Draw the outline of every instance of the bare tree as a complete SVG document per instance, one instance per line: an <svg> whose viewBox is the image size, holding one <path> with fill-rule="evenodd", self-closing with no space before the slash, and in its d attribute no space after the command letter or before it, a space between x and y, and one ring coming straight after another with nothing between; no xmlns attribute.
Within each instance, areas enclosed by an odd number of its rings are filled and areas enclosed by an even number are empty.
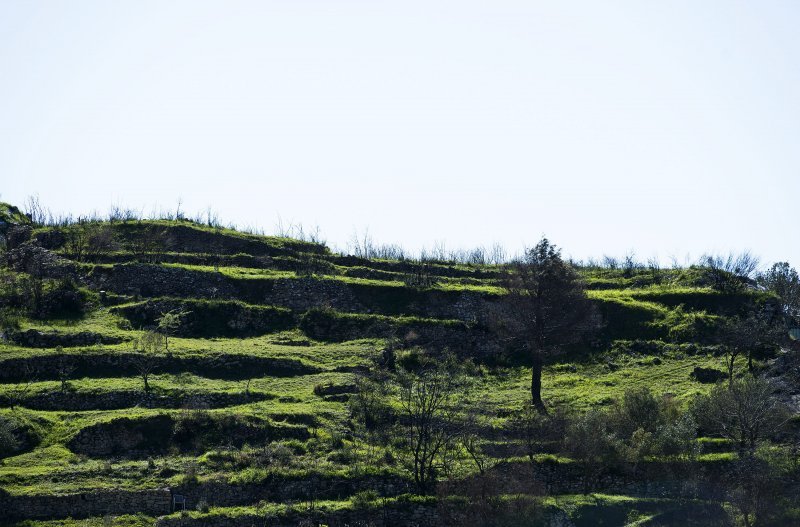
<svg viewBox="0 0 800 527"><path fill-rule="evenodd" d="M459 441L469 457L475 465L481 475L485 474L487 469L491 467L493 459L486 453L482 445L483 430L488 427L495 414L489 404L482 401L471 401L464 406L466 406L465 417L461 420Z"/></svg>
<svg viewBox="0 0 800 527"><path fill-rule="evenodd" d="M87 259L91 260L95 260L100 257L108 254L118 249L118 245L115 232L111 226L95 222L90 225L89 233L87 241L86 252Z"/></svg>
<svg viewBox="0 0 800 527"><path fill-rule="evenodd" d="M38 195L31 195L26 198L23 208L25 213L29 218L34 225L45 225L52 216L50 213L41 203Z"/></svg>
<svg viewBox="0 0 800 527"><path fill-rule="evenodd" d="M513 414L507 423L506 434L515 439L521 439L531 464L535 461L535 455L544 451L548 445L560 443L563 439L567 424L567 417L560 407L554 412L547 414L541 414L532 404L528 402L523 404L521 409Z"/></svg>
<svg viewBox="0 0 800 527"><path fill-rule="evenodd" d="M134 342L134 355L132 361L143 382L145 394L150 392L149 378L159 362L161 354L164 349L164 344L165 340L163 335L154 331L148 331Z"/></svg>
<svg viewBox="0 0 800 527"><path fill-rule="evenodd" d="M415 288L423 289L431 287L438 283L438 277L434 275L432 267L430 263L422 260L411 262L409 273L404 274L403 281L407 286Z"/></svg>
<svg viewBox="0 0 800 527"><path fill-rule="evenodd" d="M60 345L57 348L57 354L59 355L58 366L58 377L61 383L61 392L63 393L67 391L68 385L68 381L77 369L77 367L74 362L67 357L63 355L63 350Z"/></svg>
<svg viewBox="0 0 800 527"><path fill-rule="evenodd" d="M408 455L406 464L413 477L419 491L425 493L431 490L436 480L437 475L442 468L442 457L458 438L462 428L458 422L458 406L462 384L459 374L450 368L440 367L419 372L404 372L399 375L400 391L401 424L405 441L404 453Z"/></svg>
<svg viewBox="0 0 800 527"><path fill-rule="evenodd" d="M759 258L748 251L744 251L738 254L730 253L726 256L716 255L705 255L700 258L699 264L707 269L708 274L712 287L722 291L733 291L741 288L754 278L759 266Z"/></svg>
<svg viewBox="0 0 800 527"><path fill-rule="evenodd" d="M359 235L355 230L348 244L348 249L354 256L367 259L374 258L376 254L376 246L374 241L368 230L370 229L365 229L363 235Z"/></svg>
<svg viewBox="0 0 800 527"><path fill-rule="evenodd" d="M771 383L763 379L749 376L735 380L728 387L720 385L715 386L708 396L698 399L695 403L694 412L699 423L712 431L734 442L741 451L752 453L761 442L779 430L786 421L786 411L773 393L774 389Z"/></svg>
<svg viewBox="0 0 800 527"><path fill-rule="evenodd" d="M562 351L565 346L579 341L585 333L600 326L600 318L595 308L587 297L582 279L572 266L561 258L560 250L544 237L536 246L526 252L523 258L510 264L501 280L508 293L490 322L500 334L529 355L532 367L531 380L531 402L540 412L547 413L541 395L541 381L544 362L546 358Z"/></svg>

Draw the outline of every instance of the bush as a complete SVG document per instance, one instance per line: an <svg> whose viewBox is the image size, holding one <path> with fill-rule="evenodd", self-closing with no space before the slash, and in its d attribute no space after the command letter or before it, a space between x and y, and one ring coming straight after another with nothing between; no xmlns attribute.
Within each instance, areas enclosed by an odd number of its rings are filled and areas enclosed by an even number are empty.
<svg viewBox="0 0 800 527"><path fill-rule="evenodd" d="M686 455L693 459L698 454L699 446L696 441L697 433L697 425L691 414L687 412L674 421L661 426L657 431L654 441L654 452L669 458L676 459Z"/></svg>
<svg viewBox="0 0 800 527"><path fill-rule="evenodd" d="M640 429L648 433L654 433L665 421L662 409L662 402L652 392L649 388L643 387L626 390L621 403L617 404L612 412L612 422L616 434L626 440L632 437L633 433Z"/></svg>
<svg viewBox="0 0 800 527"><path fill-rule="evenodd" d="M353 508L358 509L365 509L371 506L379 497L378 493L374 489L369 489L358 492L351 497L351 501Z"/></svg>
<svg viewBox="0 0 800 527"><path fill-rule="evenodd" d="M43 318L78 318L84 315L91 300L93 295L85 290L78 288L72 280L68 279L56 281L47 281L39 310L33 315Z"/></svg>
<svg viewBox="0 0 800 527"><path fill-rule="evenodd" d="M290 446L282 442L273 442L264 447L264 461L268 464L274 464L285 465L290 462L295 453Z"/></svg>
<svg viewBox="0 0 800 527"><path fill-rule="evenodd" d="M592 410L577 418L568 426L565 441L565 447L568 454L583 466L582 482L584 493L588 493L596 484L603 471L614 467L621 460L624 445L609 426L609 417L607 413L599 410Z"/></svg>
<svg viewBox="0 0 800 527"><path fill-rule="evenodd" d="M0 459L10 456L18 452L21 446L21 442L18 437L18 424L14 419L4 416L0 416Z"/></svg>

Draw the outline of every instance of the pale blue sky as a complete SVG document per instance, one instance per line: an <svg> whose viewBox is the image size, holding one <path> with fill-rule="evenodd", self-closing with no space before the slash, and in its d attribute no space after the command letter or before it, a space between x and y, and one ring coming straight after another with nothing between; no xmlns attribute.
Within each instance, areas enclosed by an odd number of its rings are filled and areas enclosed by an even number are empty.
<svg viewBox="0 0 800 527"><path fill-rule="evenodd" d="M355 228L368 227L375 238L413 248L443 240L451 247L501 242L514 249L534 242L543 232L576 258L633 251L645 258L750 248L766 261L787 260L800 265L799 223L800 161L800 2L670 1L351 1L5 1L0 2L0 199L18 203L34 192L55 211L85 212L119 202L135 208L172 207L180 196L189 213L213 206L225 220L272 229L278 217L320 226L329 242L343 247Z"/></svg>

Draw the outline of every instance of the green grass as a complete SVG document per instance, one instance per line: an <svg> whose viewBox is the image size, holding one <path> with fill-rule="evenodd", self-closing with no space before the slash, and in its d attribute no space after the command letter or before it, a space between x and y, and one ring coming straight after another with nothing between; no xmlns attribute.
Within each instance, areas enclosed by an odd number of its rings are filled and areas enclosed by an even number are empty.
<svg viewBox="0 0 800 527"><path fill-rule="evenodd" d="M503 294L496 267L437 262L427 266L437 282L429 288L406 287L409 262L356 259L333 254L319 245L283 238L258 236L186 222L151 221L116 223L113 228L124 239L149 227L164 228L185 241L197 236L210 242L200 253L185 253L181 247L162 248L173 263L150 264L224 277L232 283L237 299L213 300L164 298L155 290L150 302L171 302L185 310L212 313L202 324L227 324L227 309L242 310L264 322L274 308L263 303L274 284L303 279L347 289L364 308L362 313L345 313L324 309L310 312L324 315L330 331L341 330L340 339L303 331L304 313L279 309L293 323L266 328L264 334L233 334L197 331L170 338L170 356L177 361L216 360L237 365L248 359L288 360L305 367L284 375L252 373L243 365L239 376L215 375L214 369L153 374L150 381L154 395L177 398L198 395L252 393L265 399L207 411L213 417L233 415L268 423L308 427L311 438L276 441L278 448L292 451L290 459L257 464L267 445L249 445L237 450L221 445L191 455L175 450L146 459L91 458L71 452L66 446L81 430L122 419L143 420L164 414L175 420L194 410L137 406L115 410L43 411L24 408L0 409L0 415L13 414L33 426L42 441L32 450L0 461L0 487L15 496L86 492L96 489L150 489L181 485L187 471L195 471L200 483L257 484L272 478L301 478L313 475L344 477L403 473L399 462L384 459L386 452L372 452L375 467L353 461L353 452L364 456L370 447L350 437L350 410L344 400L314 394L316 385L352 385L356 368L370 368L387 343L377 326L408 330L434 327L470 332L469 324L426 314L427 305L451 306L467 295L491 299ZM685 408L696 394L706 393L711 387L690 379L694 367L723 369L723 359L710 353L705 337L718 322L752 300L763 300L763 294L745 291L724 294L707 287L703 269L635 270L582 268L591 299L597 304L607 323L593 347L575 349L545 366L542 394L547 405L577 412L608 406L631 388L646 387L660 395L672 394ZM42 364L57 360L59 353L116 360L132 352L132 341L144 334L139 328L151 323L149 315L131 320L119 313L144 308L148 299L119 296L77 319L32 320L21 313L21 328L70 334L87 332L124 339L121 344L32 349L0 341L0 368L21 358ZM673 501L598 494L547 497L538 504L547 511L563 511L575 525L650 525L681 507ZM507 417L529 400L530 369L523 366L485 366L475 367L469 396L499 411L487 423L497 432L505 426ZM141 392L143 383L137 375L98 368L68 381L68 392L92 398L116 392ZM188 512L189 518L286 516L301 511L304 504L268 503L246 507L212 508L208 513ZM19 382L0 382L0 396L26 391L28 397L59 393L60 381L41 376ZM712 464L730 462L736 455L716 438L702 438L699 462ZM105 525L100 517L87 520L21 523L19 527L68 527ZM326 262L317 276L306 277L295 270L312 255ZM223 240L234 250L217 268L212 242ZM10 297L19 273L1 272L0 294ZM126 516L112 520L120 527L151 525L153 518ZM462 451L453 474L464 477L476 471ZM353 499L317 503L322 510L343 510L354 507ZM122 248L102 261L135 262L138 257ZM82 273L114 268L111 263L80 263L75 266ZM571 463L567 458L542 453L539 462ZM40 235L53 228L36 228Z"/></svg>

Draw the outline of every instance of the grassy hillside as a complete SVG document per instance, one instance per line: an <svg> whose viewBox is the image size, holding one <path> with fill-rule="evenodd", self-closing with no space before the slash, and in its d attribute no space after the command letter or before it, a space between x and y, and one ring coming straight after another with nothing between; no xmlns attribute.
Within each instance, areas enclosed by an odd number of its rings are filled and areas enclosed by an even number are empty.
<svg viewBox="0 0 800 527"><path fill-rule="evenodd" d="M47 498L84 500L70 515L56 505L26 506L4 520L14 525L249 525L269 519L271 525L295 525L307 520L334 524L383 515L404 524L432 509L441 515L458 506L458 496L420 496L401 458L389 448L374 446L357 433L352 402L363 372L378 369L389 349L400 366L454 354L468 368L470 397L492 411L481 416L480 448L497 470L527 462L521 440L503 435L529 396L529 369L524 355L497 342L481 313L504 296L497 266L365 259L335 254L322 245L284 238L258 236L181 221L132 221L23 227L9 242L0 274L0 304L5 338L0 347L0 415L14 424L15 445L0 462L0 503L50 503ZM711 338L717 325L770 296L747 286L731 291L715 288L703 267L678 270L581 268L590 296L604 317L602 331L545 365L544 397L550 405L578 413L610 406L632 388L643 387L675 399L681 409L714 386L692 375L697 368L725 371L725 360ZM533 519L563 518L577 525L659 525L718 516L726 501L665 494L661 497L616 489L589 498L562 484L555 492L512 492L496 497L530 512ZM179 323L168 330L168 347L154 358L146 392L141 374L139 339L167 312L179 314ZM467 452L460 451L441 480L468 482L479 472ZM697 462L712 465L736 456L730 444L706 438ZM185 496L191 513L171 513L157 497L143 499L145 491L159 491ZM544 453L535 462L556 470L569 470L570 458ZM0 221L27 223L12 207L2 206ZM397 407L397 387L387 383L388 405ZM772 357L757 356L759 367ZM87 506L94 499L111 505Z"/></svg>

